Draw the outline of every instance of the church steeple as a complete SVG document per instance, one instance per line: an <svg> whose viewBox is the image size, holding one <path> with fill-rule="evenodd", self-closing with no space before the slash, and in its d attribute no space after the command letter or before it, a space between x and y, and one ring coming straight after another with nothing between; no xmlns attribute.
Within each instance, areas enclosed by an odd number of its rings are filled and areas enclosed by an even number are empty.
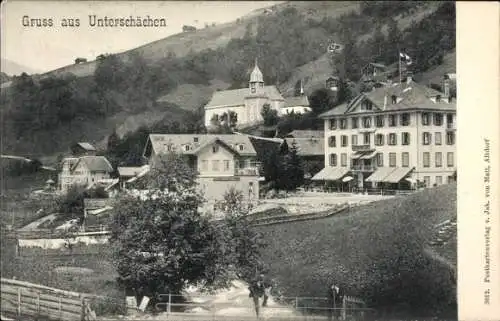
<svg viewBox="0 0 500 321"><path fill-rule="evenodd" d="M255 65L253 71L251 72L249 84L250 90L252 94L261 92L262 91L264 86L263 75L258 66L257 62L257 58L255 58Z"/></svg>

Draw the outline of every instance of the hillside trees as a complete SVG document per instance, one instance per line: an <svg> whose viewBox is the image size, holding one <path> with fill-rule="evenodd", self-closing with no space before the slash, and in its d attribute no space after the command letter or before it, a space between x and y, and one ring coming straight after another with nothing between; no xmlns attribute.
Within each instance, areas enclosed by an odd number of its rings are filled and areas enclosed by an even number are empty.
<svg viewBox="0 0 500 321"><path fill-rule="evenodd" d="M265 104L264 104L261 111L261 115L264 121L264 126L273 126L277 124L279 120L278 114L276 109L272 109L270 105L267 103Z"/></svg>

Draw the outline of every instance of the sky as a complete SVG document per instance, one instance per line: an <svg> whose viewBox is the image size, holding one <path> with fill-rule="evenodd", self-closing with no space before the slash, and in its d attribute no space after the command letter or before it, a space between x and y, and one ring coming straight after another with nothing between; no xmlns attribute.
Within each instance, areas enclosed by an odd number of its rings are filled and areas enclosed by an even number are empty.
<svg viewBox="0 0 500 321"><path fill-rule="evenodd" d="M232 21L257 9L270 6L280 1L116 1L12 1L2 2L1 19L1 53L2 59L27 67L33 72L45 72L74 63L74 59L78 57L94 60L97 55L104 53L119 53L180 32L183 25L191 25L202 28L206 22L219 24ZM140 16L144 19L148 14L152 18L165 18L167 27L137 28L129 27L99 28L89 26L89 14L98 16L119 17ZM23 26L23 19L26 15L30 19L52 19L52 27L35 27ZM61 21L68 18L80 19L80 27L61 27Z"/></svg>

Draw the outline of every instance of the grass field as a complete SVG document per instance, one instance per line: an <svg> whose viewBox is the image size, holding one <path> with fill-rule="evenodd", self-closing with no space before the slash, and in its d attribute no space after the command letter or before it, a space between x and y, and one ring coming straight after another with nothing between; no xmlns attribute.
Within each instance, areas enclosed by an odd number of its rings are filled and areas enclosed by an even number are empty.
<svg viewBox="0 0 500 321"><path fill-rule="evenodd" d="M392 308L413 316L435 315L446 312L453 314L456 308L454 288L450 282L448 269L428 258L423 253L427 239L432 235L434 225L456 216L456 185L449 185L426 190L404 197L398 197L361 206L345 214L318 220L271 226L260 227L269 243L265 253L271 274L276 277L286 296L320 296L326 294L328 284L335 281L344 286L348 294L363 297L374 305L384 308ZM456 263L456 248L448 255L453 255Z"/></svg>

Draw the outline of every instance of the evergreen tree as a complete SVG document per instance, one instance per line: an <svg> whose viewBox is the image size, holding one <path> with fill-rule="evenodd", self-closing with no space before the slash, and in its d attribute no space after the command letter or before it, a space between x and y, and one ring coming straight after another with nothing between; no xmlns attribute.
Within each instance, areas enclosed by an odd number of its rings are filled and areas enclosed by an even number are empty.
<svg viewBox="0 0 500 321"><path fill-rule="evenodd" d="M284 156L283 160L283 164L281 170L281 174L279 179L280 183L279 182L280 187L288 191L295 190L304 183L304 170L301 158L298 154L298 149L297 145L294 140L290 149L288 153Z"/></svg>

